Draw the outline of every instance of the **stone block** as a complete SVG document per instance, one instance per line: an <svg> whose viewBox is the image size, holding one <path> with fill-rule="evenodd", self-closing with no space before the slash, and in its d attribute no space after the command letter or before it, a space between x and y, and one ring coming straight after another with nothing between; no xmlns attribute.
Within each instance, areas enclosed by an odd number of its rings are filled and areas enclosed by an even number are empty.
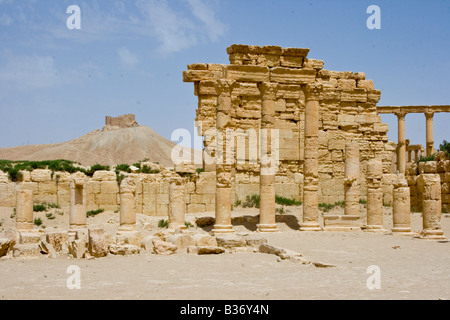
<svg viewBox="0 0 450 320"><path fill-rule="evenodd" d="M217 246L217 242L216 238L207 234L196 234L191 238L193 238L195 247L196 246L200 246L215 247Z"/></svg>
<svg viewBox="0 0 450 320"><path fill-rule="evenodd" d="M244 247L246 246L246 242L244 238L236 235L223 235L219 236L216 236L217 244L222 247L227 248Z"/></svg>
<svg viewBox="0 0 450 320"><path fill-rule="evenodd" d="M67 242L69 238L67 232L65 231L59 231L55 232L50 232L46 234L46 241L54 248L56 252L60 252L67 246Z"/></svg>
<svg viewBox="0 0 450 320"><path fill-rule="evenodd" d="M153 238L155 239L152 239L153 245L153 252L158 255L170 255L176 253L177 249L176 245L169 242L163 241L157 238Z"/></svg>
<svg viewBox="0 0 450 320"><path fill-rule="evenodd" d="M34 182L47 182L52 180L51 175L51 170L45 169L36 169L31 172L31 180Z"/></svg>
<svg viewBox="0 0 450 320"><path fill-rule="evenodd" d="M97 181L115 181L117 180L115 172L111 171L101 170L97 170L93 175L92 180Z"/></svg>
<svg viewBox="0 0 450 320"><path fill-rule="evenodd" d="M195 245L195 241L191 235L185 234L174 234L166 237L165 240L166 241L176 245L177 249L179 252L184 251L189 247Z"/></svg>
<svg viewBox="0 0 450 320"><path fill-rule="evenodd" d="M316 70L306 69L295 69L283 68L274 68L270 70L270 81L275 82L287 84L304 84L314 82L316 74Z"/></svg>
<svg viewBox="0 0 450 320"><path fill-rule="evenodd" d="M268 67L258 66L252 66L248 65L244 66L236 65L229 65L227 69L227 79L238 81L249 82L265 82L269 81L269 71Z"/></svg>
<svg viewBox="0 0 450 320"><path fill-rule="evenodd" d="M225 252L225 249L220 247L214 246L192 246L187 248L187 253L190 254L206 255L209 254L220 254Z"/></svg>

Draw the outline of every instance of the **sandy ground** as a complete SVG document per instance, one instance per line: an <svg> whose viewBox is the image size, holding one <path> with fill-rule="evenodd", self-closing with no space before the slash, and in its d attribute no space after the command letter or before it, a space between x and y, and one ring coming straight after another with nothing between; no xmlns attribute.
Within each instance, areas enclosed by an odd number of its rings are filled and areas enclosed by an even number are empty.
<svg viewBox="0 0 450 320"><path fill-rule="evenodd" d="M281 232L264 235L269 243L299 252L307 259L335 265L335 268L323 268L286 261L278 261L277 256L259 253L228 253L219 255L199 256L180 253L170 256L158 256L145 251L138 255L130 256L113 256L92 260L78 260L68 257L29 259L0 259L0 299L186 299L203 300L218 299L285 300L312 299L450 299L450 243L422 240L408 236L397 236L367 233L362 231L352 232L297 232L301 218L301 207L285 207L285 213L276 217ZM243 235L255 233L258 210L237 208L232 212L236 232ZM109 233L114 234L118 227L119 213L105 212L87 220L90 226L103 227ZM44 213L36 213L42 220L46 230L68 229L68 209L51 209L56 218L50 221ZM157 223L162 217L137 216L137 227L144 235L158 232ZM73 264L80 268L81 289L67 289L67 268ZM0 207L0 235L14 225L13 209ZM380 289L369 290L366 283L371 274L366 271L371 264L380 267ZM412 213L412 229L418 232L421 228L421 213ZM442 227L446 235L450 236L450 214L443 214ZM385 207L385 228L392 226L392 208ZM194 224L194 215L187 215L187 220ZM330 214L342 212L343 208L335 208ZM194 227L191 231L208 232ZM361 213L366 212L362 204Z"/></svg>

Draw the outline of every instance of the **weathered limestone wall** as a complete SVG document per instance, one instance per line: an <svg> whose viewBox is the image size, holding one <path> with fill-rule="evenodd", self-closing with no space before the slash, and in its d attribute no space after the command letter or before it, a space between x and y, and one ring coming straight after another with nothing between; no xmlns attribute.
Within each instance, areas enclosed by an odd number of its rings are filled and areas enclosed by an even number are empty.
<svg viewBox="0 0 450 320"><path fill-rule="evenodd" d="M207 137L207 131L216 126L217 95L214 85L217 80L226 79L235 81L232 91L231 123L233 128L245 130L253 129L258 130L261 126L261 114L262 96L257 84L264 82L277 83L278 87L276 96L274 128L279 130L280 144L280 165L276 180L284 183L277 186L277 194L301 200L304 158L303 146L305 137L305 92L306 84L315 83L323 86L319 96L320 109L319 126L319 201L330 203L344 200L344 152L345 144L351 141L357 141L360 149L362 170L359 183L361 190L361 196L365 197L365 172L368 160L376 158L382 161L384 174L391 173L392 162L395 155L395 143L388 143L388 126L382 122L377 113L376 105L380 98L381 90L375 90L372 80L366 80L364 73L340 72L325 70L323 61L306 58L310 49L283 48L275 46L264 47L241 45L233 45L227 49L231 65L213 64L191 64L183 74L184 82L194 82L194 91L198 98L198 108L196 112L196 118L201 134L205 136L205 146L207 150L211 142ZM249 194L258 193L258 183L259 165L249 162L249 147L252 135L246 134L246 164L236 164L236 195L242 200Z"/></svg>
<svg viewBox="0 0 450 320"><path fill-rule="evenodd" d="M23 171L23 182L17 183L9 181L7 173L0 171L0 207L16 207L16 191L19 187L33 191L33 198L35 202L45 202L58 204L62 207L70 207L70 185L73 175L65 172L56 172L52 174L51 170L38 169L31 172ZM155 216L167 216L169 212L169 195L170 177L177 174L173 172L167 171L159 174L128 174L128 176L135 181L136 188L135 195L135 206L137 213ZM115 171L96 171L93 176L88 179L85 185L87 201L86 210L93 210L101 208L107 210L118 211L120 207L120 191ZM215 172L203 172L198 175L194 174L184 182L186 190L185 199L187 213L211 212L215 210Z"/></svg>
<svg viewBox="0 0 450 320"><path fill-rule="evenodd" d="M418 189L417 180L420 174L437 174L440 176L442 208L442 212L450 212L450 161L443 157L441 158L438 157L438 161L418 162L420 163L410 162L406 164L406 176L411 192L411 206L415 208L417 212L422 210L422 195Z"/></svg>

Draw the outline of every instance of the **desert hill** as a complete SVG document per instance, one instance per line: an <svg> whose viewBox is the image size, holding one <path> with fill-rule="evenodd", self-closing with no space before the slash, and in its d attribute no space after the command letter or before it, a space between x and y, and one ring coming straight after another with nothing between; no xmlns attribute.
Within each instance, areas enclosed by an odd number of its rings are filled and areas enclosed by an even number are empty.
<svg viewBox="0 0 450 320"><path fill-rule="evenodd" d="M154 162L158 162L162 165L168 167L172 167L171 154L173 147L177 145L161 136L148 126L138 125L134 119L134 115L126 115L115 118L106 117L106 124L102 130L95 130L83 136L66 142L60 143L40 145L31 145L6 148L0 148L0 159L11 160L24 160L37 161L63 159L75 161L80 163L86 166L90 166L97 163L107 165L112 165L125 163L132 164L146 158Z"/></svg>

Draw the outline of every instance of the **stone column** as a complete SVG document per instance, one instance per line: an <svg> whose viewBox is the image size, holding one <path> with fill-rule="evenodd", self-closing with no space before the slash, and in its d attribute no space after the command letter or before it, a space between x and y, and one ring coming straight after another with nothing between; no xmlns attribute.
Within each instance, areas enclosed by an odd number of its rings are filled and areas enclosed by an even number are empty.
<svg viewBox="0 0 450 320"><path fill-rule="evenodd" d="M16 229L21 232L32 231L34 222L33 219L33 190L25 190L21 189L16 192Z"/></svg>
<svg viewBox="0 0 450 320"><path fill-rule="evenodd" d="M412 235L411 231L410 218L411 214L410 197L410 189L408 186L408 182L403 174L398 174L396 179L394 179L393 186L394 186L393 193L393 224L392 233L399 235Z"/></svg>
<svg viewBox="0 0 450 320"><path fill-rule="evenodd" d="M304 178L303 201L303 220L300 226L300 231L320 231L323 229L319 226L318 219L318 206L319 202L318 187L318 169L319 165L318 158L318 142L319 120L319 95L322 88L320 85L307 84L305 92L306 101L305 110L305 131L304 146L300 146L300 148L304 148L304 163L303 170Z"/></svg>
<svg viewBox="0 0 450 320"><path fill-rule="evenodd" d="M426 156L430 156L433 154L434 146L433 126L433 119L434 113L429 111L425 113L426 121Z"/></svg>
<svg viewBox="0 0 450 320"><path fill-rule="evenodd" d="M87 206L86 185L87 178L82 172L77 172L72 176L72 180L70 184L70 206L69 229L69 235L74 236L77 229L81 229L86 228L87 224L87 220L86 213Z"/></svg>
<svg viewBox="0 0 450 320"><path fill-rule="evenodd" d="M405 119L406 113L404 112L397 112L399 113L395 113L398 118L398 134L397 155L397 169L399 172L404 174L406 170L406 150L405 129Z"/></svg>
<svg viewBox="0 0 450 320"><path fill-rule="evenodd" d="M136 229L136 201L135 197L136 193L136 179L131 177L127 177L123 179L120 185L120 225L117 234L117 245L122 246L131 245L139 247L140 245L140 233Z"/></svg>
<svg viewBox="0 0 450 320"><path fill-rule="evenodd" d="M359 146L357 142L353 142L345 145L345 160L344 197L345 203L344 210L344 214L347 215L359 216L360 213L359 202L360 193L359 188L360 167L359 154Z"/></svg>
<svg viewBox="0 0 450 320"><path fill-rule="evenodd" d="M126 178L121 181L120 187L120 224L119 231L136 231L136 217L135 198L136 188L135 181L130 178Z"/></svg>
<svg viewBox="0 0 450 320"><path fill-rule="evenodd" d="M170 179L169 194L169 217L168 221L169 225L169 229L173 230L180 229L186 229L185 220L186 207L185 198L185 185L183 179L179 177L175 177Z"/></svg>
<svg viewBox="0 0 450 320"><path fill-rule="evenodd" d="M383 225L383 198L382 181L383 173L382 160L372 159L367 164L367 172L366 176L367 180L367 224L364 228L365 231L376 232L386 232Z"/></svg>
<svg viewBox="0 0 450 320"><path fill-rule="evenodd" d="M268 83L266 82L259 85L262 97L261 120L261 129L267 131L267 134L260 134L261 146L264 146L267 151L265 156L261 151L260 161L260 220L258 226L258 231L263 232L269 232L278 231L276 223L275 204L275 178L276 168L274 167L276 164L271 153L272 151L272 139L274 138L271 134L271 130L274 128L276 92L278 87L278 83ZM262 141L265 137L268 141Z"/></svg>
<svg viewBox="0 0 450 320"><path fill-rule="evenodd" d="M346 143L345 150L345 161L344 184L344 215L324 215L324 223L326 231L352 231L361 230L360 221L360 211L359 198L360 194L359 187L360 165L359 156L359 144L356 142Z"/></svg>
<svg viewBox="0 0 450 320"><path fill-rule="evenodd" d="M225 163L226 159L226 147L225 142L221 146L219 142L216 154L216 193L215 204L216 208L215 217L215 223L212 232L216 234L221 233L230 233L234 232L231 222L231 173L233 164L229 164ZM228 80L217 80L215 83L215 88L218 96L217 101L216 124L217 133L221 136L223 142L226 141L226 129L231 127L231 116L230 118L232 104L231 97L234 81Z"/></svg>
<svg viewBox="0 0 450 320"><path fill-rule="evenodd" d="M426 239L437 240L446 239L440 226L442 205L441 198L441 186L439 174L421 174L418 178L417 183L419 190L422 194L423 220L423 229L419 238Z"/></svg>

